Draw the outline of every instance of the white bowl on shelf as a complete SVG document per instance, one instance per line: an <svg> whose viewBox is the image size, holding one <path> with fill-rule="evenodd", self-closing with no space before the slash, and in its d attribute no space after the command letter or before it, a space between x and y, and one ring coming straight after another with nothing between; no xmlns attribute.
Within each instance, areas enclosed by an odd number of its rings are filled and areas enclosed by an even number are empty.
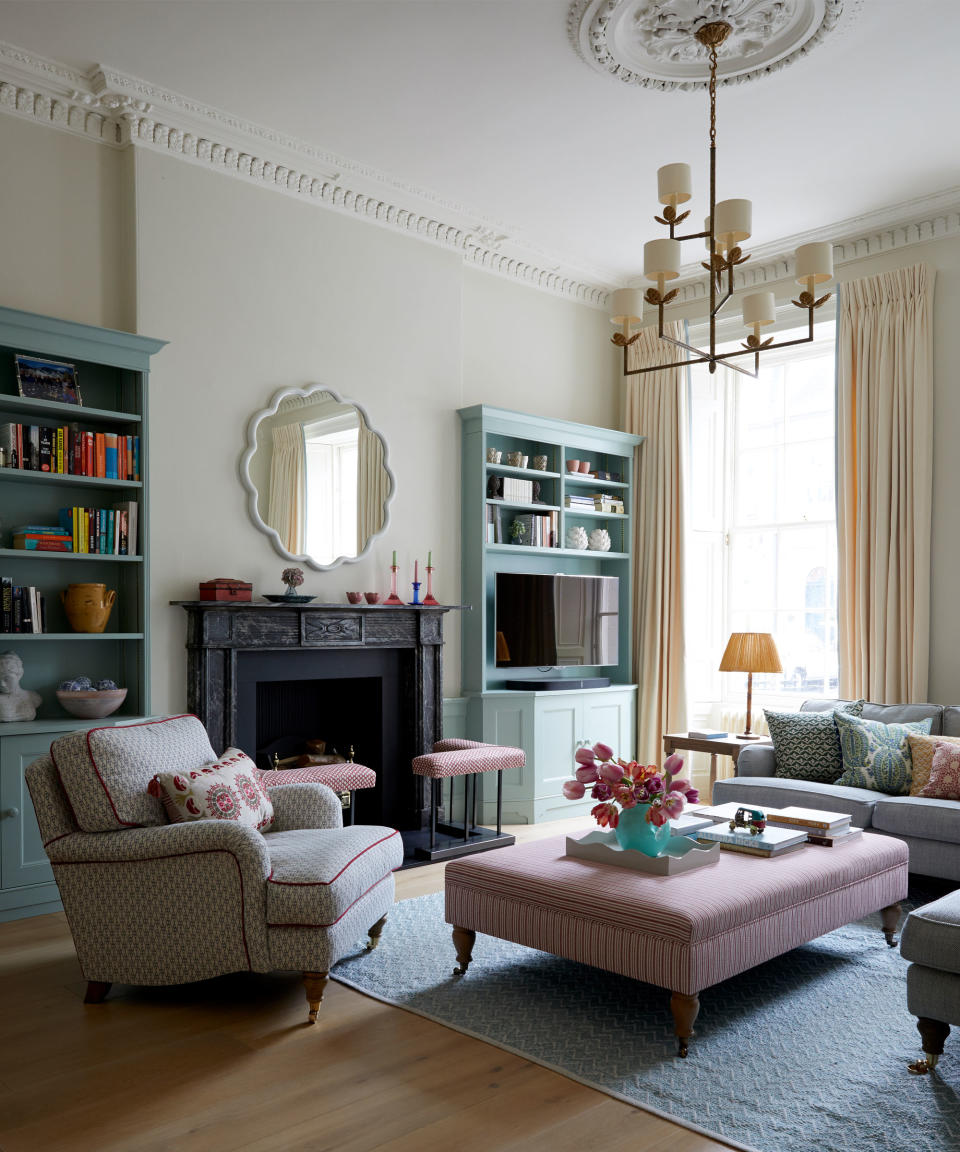
<svg viewBox="0 0 960 1152"><path fill-rule="evenodd" d="M99 719L110 715L118 709L126 698L127 688L97 690L96 689L68 691L58 689L56 693L59 703L70 714L76 717L86 719Z"/></svg>

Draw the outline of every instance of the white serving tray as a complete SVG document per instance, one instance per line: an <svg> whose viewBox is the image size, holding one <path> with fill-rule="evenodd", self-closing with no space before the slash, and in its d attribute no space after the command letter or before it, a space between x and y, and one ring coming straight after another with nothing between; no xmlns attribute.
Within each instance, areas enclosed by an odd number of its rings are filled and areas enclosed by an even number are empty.
<svg viewBox="0 0 960 1152"><path fill-rule="evenodd" d="M650 857L637 850L621 848L614 831L595 830L578 840L571 837L566 837L566 855L609 865L624 867L654 875L673 875L688 871L704 865L716 863L720 854L720 843L704 846L685 836L670 836L665 854L657 857Z"/></svg>

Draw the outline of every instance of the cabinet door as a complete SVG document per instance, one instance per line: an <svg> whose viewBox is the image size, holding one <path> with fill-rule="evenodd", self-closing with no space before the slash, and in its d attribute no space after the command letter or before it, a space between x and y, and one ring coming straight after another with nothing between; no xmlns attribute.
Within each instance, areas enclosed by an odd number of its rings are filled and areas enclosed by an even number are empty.
<svg viewBox="0 0 960 1152"><path fill-rule="evenodd" d="M583 705L580 693L559 693L538 697L536 704L536 731L534 797L559 796L564 781L571 779L574 771L574 759L578 740L583 739Z"/></svg>
<svg viewBox="0 0 960 1152"><path fill-rule="evenodd" d="M51 736L47 734L6 737L0 740L0 886L3 890L53 881L53 873L44 849L33 806L24 778L24 769L35 759L48 753Z"/></svg>
<svg viewBox="0 0 960 1152"><path fill-rule="evenodd" d="M618 692L605 692L592 697L589 693L584 693L582 730L577 739L587 740L591 745L601 741L613 748L616 756L623 759L631 759L635 745L634 726L635 693L631 691Z"/></svg>

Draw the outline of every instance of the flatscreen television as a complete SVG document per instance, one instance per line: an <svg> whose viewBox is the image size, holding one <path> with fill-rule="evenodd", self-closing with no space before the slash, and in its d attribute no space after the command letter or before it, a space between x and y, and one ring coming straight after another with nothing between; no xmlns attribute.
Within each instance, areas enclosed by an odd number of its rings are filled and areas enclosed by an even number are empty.
<svg viewBox="0 0 960 1152"><path fill-rule="evenodd" d="M608 576L497 572L495 583L495 632L496 666L500 668L541 668L614 665L618 663L619 577Z"/></svg>

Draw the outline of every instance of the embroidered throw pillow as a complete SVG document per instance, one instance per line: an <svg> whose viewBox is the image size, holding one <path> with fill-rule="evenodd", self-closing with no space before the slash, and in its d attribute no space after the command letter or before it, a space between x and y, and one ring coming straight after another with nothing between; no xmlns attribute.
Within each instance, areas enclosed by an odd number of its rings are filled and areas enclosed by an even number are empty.
<svg viewBox="0 0 960 1152"><path fill-rule="evenodd" d="M170 822L188 822L206 819L231 820L264 831L269 829L274 820L274 809L253 762L239 748L229 748L218 761L191 771L162 772L153 777L148 790L162 802Z"/></svg>
<svg viewBox="0 0 960 1152"><path fill-rule="evenodd" d="M910 792L912 796L923 795L922 790L930 779L933 757L938 745L942 743L955 745L960 747L960 738L956 737L936 736L926 736L911 734L908 738L911 753L912 765L912 778Z"/></svg>
<svg viewBox="0 0 960 1152"><path fill-rule="evenodd" d="M775 777L832 784L843 770L839 736L833 712L777 712L764 709L764 713L773 743L776 762ZM843 712L859 716L865 704L863 699L842 705Z"/></svg>
<svg viewBox="0 0 960 1152"><path fill-rule="evenodd" d="M835 716L840 738L843 762L843 775L835 782L840 785L864 788L892 795L905 795L909 793L912 773L912 762L908 737L911 733L929 735L932 723L931 719L908 723L886 724L852 716L836 711Z"/></svg>
<svg viewBox="0 0 960 1152"><path fill-rule="evenodd" d="M948 800L960 800L960 741L949 742L937 740L928 783L921 789L920 796Z"/></svg>

